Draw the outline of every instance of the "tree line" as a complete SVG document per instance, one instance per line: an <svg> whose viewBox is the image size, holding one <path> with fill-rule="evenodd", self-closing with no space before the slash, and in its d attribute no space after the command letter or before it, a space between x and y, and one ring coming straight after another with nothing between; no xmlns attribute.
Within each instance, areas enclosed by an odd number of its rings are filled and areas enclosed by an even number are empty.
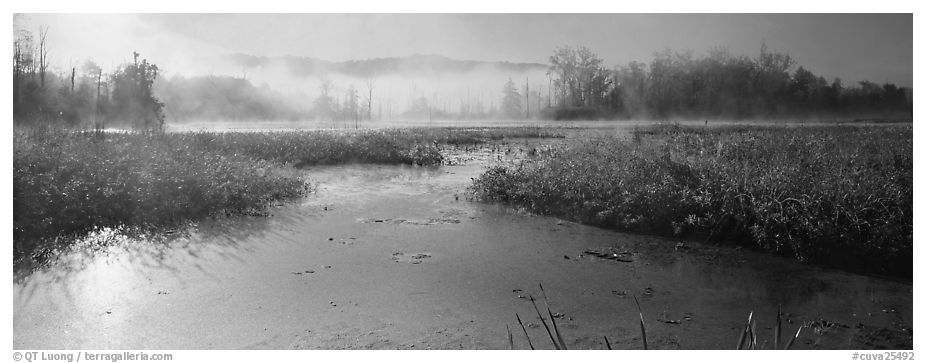
<svg viewBox="0 0 926 363"><path fill-rule="evenodd" d="M697 58L690 52L676 52L669 50L657 53L651 63L633 62L607 69L598 55L586 47L558 47L550 57L548 74L550 78L552 103L548 114L556 118L568 118L592 116L614 118L718 117L733 118L874 115L912 116L912 90L889 83L879 84L864 80L855 85L845 85L839 77L829 81L796 64L791 55L770 51L763 42L758 57L735 56L723 48L712 49L705 57Z"/></svg>
<svg viewBox="0 0 926 363"><path fill-rule="evenodd" d="M31 31L14 26L13 57L13 121L18 124L73 126L90 124L98 128L110 125L131 126L139 129L160 130L164 124L163 104L153 93L153 85L159 74L158 66L140 58L140 54L133 51L133 61L119 66L108 73L91 60L78 67L71 67L68 72L53 72L49 70L49 51L46 41L48 29L40 27L36 37Z"/></svg>
<svg viewBox="0 0 926 363"><path fill-rule="evenodd" d="M133 53L133 60L107 72L92 60L58 73L50 70L46 37L49 29L40 27L36 34L14 25L13 60L13 110L15 123L43 123L67 126L129 126L142 129L162 129L167 115L173 120L326 120L359 127L362 122L386 119L605 119L726 118L730 119L796 117L912 117L912 89L888 83L880 84L867 81L846 85L838 77L830 81L800 66L787 54L771 51L763 44L757 57L735 56L725 49L717 47L698 59L690 52L662 51L649 63L633 62L608 68L597 54L585 47L557 47L549 59L547 79L508 79L500 89L490 91L498 98L467 97L456 104L435 92L431 97L411 97L401 110L391 95L378 91L375 77L366 78L359 87L351 84L345 89L337 89L331 80L323 77L316 96L287 97L265 86L257 87L243 77L219 76L174 77L161 80L158 66Z"/></svg>

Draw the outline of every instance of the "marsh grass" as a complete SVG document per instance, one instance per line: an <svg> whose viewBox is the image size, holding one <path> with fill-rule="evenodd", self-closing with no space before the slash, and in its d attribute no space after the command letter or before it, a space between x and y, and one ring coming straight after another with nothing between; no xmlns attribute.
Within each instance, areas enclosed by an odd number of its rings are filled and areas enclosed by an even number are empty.
<svg viewBox="0 0 926 363"><path fill-rule="evenodd" d="M541 282L539 286L549 318L553 328L548 325L540 311L533 296L527 295L533 308L544 327L551 343L556 350L568 350L551 311L545 291ZM757 321L754 317L754 312L750 311L737 341L736 350L750 350L763 349L767 341L763 341L762 348L758 343L758 326ZM633 299L638 315L641 341L643 350L649 350L644 314L641 304L634 294ZM780 341L782 329L781 306L779 305L776 314L772 349L776 350L780 349ZM789 350L800 335L807 322L798 327L795 333L784 347L785 350ZM518 313L515 313L517 321L521 327L531 350L535 349L528 333ZM506 334L510 350L515 349L514 338L508 325L506 324ZM607 351L613 349L610 341L606 335L603 338Z"/></svg>
<svg viewBox="0 0 926 363"><path fill-rule="evenodd" d="M795 341L799 336L804 326L800 326L796 332L795 335L790 338L784 349L789 350L793 345Z"/></svg>
<svg viewBox="0 0 926 363"><path fill-rule="evenodd" d="M44 255L77 237L102 228L117 228L152 231L216 215L266 215L272 203L302 196L311 190L306 175L293 167L357 162L362 163L438 165L443 159L440 148L446 145L476 144L509 138L534 137L562 137L562 132L540 128L429 129L428 128L344 131L140 133L112 133L50 129L19 129L13 135L13 217L14 261L30 256Z"/></svg>
<svg viewBox="0 0 926 363"><path fill-rule="evenodd" d="M648 346L643 311L636 296L633 296L636 305L638 309L641 335L643 347L644 350L648 350Z"/></svg>
<svg viewBox="0 0 926 363"><path fill-rule="evenodd" d="M706 239L715 242L730 241L807 261L854 270L910 276L912 269L912 126L834 126L820 127L740 126L704 128L663 125L635 130L629 137L588 138L540 155L538 162L491 166L471 187L476 200L507 203L539 213L618 230Z"/></svg>
<svg viewBox="0 0 926 363"><path fill-rule="evenodd" d="M547 318L544 317L536 303L536 299L531 295L527 296L544 328L551 343L556 350L568 350L559 328L556 323L554 314L550 308L548 300L544 289L541 282L539 286L547 313ZM531 339L520 318L519 314L516 313L516 318L524 333L527 340L528 344L533 351L534 348ZM506 331L508 336L510 348L514 350L513 338L506 324ZM551 324L548 324L546 320L548 318Z"/></svg>
<svg viewBox="0 0 926 363"><path fill-rule="evenodd" d="M531 350L535 349L524 325L520 318L520 317L516 312L516 318L520 327L521 327L526 339ZM513 342L512 345L513 347Z"/></svg>
<svg viewBox="0 0 926 363"><path fill-rule="evenodd" d="M514 350L515 348L513 336L508 325L506 323L506 331L509 345L509 349Z"/></svg>
<svg viewBox="0 0 926 363"><path fill-rule="evenodd" d="M223 155L199 146L186 144L178 136L158 134L106 134L44 130L14 134L13 189L14 259L24 257L40 249L53 248L69 239L58 237L79 236L100 228L136 227L145 230L177 225L186 221L220 213L264 215L271 202L301 196L310 190L302 176L279 167L277 163L252 159L240 154Z"/></svg>
<svg viewBox="0 0 926 363"><path fill-rule="evenodd" d="M758 348L758 335L757 322L752 311L750 312L745 323L736 347L737 350L754 350ZM776 315L776 324L774 329L773 344L773 349L776 350L780 349L780 335L782 330L781 325L781 312L780 305ZM784 347L784 350L790 350L803 329L804 324L798 327L795 333Z"/></svg>
<svg viewBox="0 0 926 363"><path fill-rule="evenodd" d="M750 337L752 329L753 317L753 311L748 316L745 324L739 339L736 349L741 351L744 347L744 346L748 347L747 344L749 342L748 338Z"/></svg>

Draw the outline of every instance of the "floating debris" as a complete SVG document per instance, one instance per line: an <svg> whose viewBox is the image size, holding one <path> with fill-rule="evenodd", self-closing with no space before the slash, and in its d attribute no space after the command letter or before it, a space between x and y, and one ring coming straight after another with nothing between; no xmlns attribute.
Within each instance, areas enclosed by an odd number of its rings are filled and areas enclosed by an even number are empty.
<svg viewBox="0 0 926 363"><path fill-rule="evenodd" d="M633 253L629 252L618 252L602 251L591 249L583 251L582 253L605 259L618 261L621 262L633 262Z"/></svg>
<svg viewBox="0 0 926 363"><path fill-rule="evenodd" d="M420 253L408 254L401 252L396 252L392 254L391 259L395 262L406 262L417 265L422 263L422 260L433 257L427 253Z"/></svg>

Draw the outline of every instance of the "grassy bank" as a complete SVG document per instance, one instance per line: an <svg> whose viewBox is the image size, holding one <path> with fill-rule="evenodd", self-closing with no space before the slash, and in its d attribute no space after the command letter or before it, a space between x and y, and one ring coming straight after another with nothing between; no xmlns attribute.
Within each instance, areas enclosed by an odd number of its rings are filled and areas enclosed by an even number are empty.
<svg viewBox="0 0 926 363"><path fill-rule="evenodd" d="M13 190L14 258L21 258L40 249L55 248L72 236L78 236L97 228L131 226L146 229L170 226L217 213L263 213L270 201L299 196L308 191L306 182L299 176L280 169L276 163L255 160L244 155L220 154L198 144L185 143L187 136L85 133L58 131L32 131L14 135ZM65 237L58 243L55 237Z"/></svg>
<svg viewBox="0 0 926 363"><path fill-rule="evenodd" d="M635 130L630 137L589 139L553 153L534 164L492 167L472 185L477 199L509 203L543 214L554 215L594 225L628 231L727 240L809 261L860 271L869 271L912 276L912 127L817 127L813 128L755 127L697 128L665 125Z"/></svg>
<svg viewBox="0 0 926 363"><path fill-rule="evenodd" d="M440 164L442 158L440 147L444 145L457 145L478 144L510 138L561 138L565 135L559 130L539 127L517 127L513 128L423 128L335 131L244 132L240 133L217 133L203 132L172 134L181 145L195 145L225 155L243 154L252 158L271 161L298 166L338 164L352 162L430 165Z"/></svg>
<svg viewBox="0 0 926 363"><path fill-rule="evenodd" d="M84 132L57 130L19 130L14 134L13 187L14 260L67 245L73 238L100 228L130 228L140 230L156 230L220 214L265 214L271 202L302 196L310 190L305 176L292 167L353 162L371 163L432 165L441 163L440 145L449 144L474 144L511 137L563 137L560 132L539 128L468 129L422 129L274 132L205 132L157 134Z"/></svg>

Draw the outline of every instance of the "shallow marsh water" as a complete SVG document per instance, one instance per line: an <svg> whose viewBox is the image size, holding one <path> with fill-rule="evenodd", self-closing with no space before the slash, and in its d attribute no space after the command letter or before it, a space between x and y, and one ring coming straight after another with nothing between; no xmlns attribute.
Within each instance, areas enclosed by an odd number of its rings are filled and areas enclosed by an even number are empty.
<svg viewBox="0 0 926 363"><path fill-rule="evenodd" d="M274 207L271 217L240 217L208 221L170 236L170 243L131 242L62 257L58 264L19 276L14 283L13 347L22 349L507 349L506 324L511 329L517 348L528 348L514 314L521 315L535 347L553 349L527 296L542 297L537 284L542 283L566 343L571 349L603 349L605 335L616 349L641 349L634 295L638 297L645 314L650 349L733 349L749 311L755 311L760 344L770 348L778 305L784 314L783 337L793 333L803 323L811 323L794 345L800 349L909 348L912 344L912 283L819 268L762 253L689 241L619 233L467 200L465 190L487 165L504 158L505 151L483 149L478 152L451 152L452 165L429 167L354 165L305 168L319 190L305 199Z"/></svg>

